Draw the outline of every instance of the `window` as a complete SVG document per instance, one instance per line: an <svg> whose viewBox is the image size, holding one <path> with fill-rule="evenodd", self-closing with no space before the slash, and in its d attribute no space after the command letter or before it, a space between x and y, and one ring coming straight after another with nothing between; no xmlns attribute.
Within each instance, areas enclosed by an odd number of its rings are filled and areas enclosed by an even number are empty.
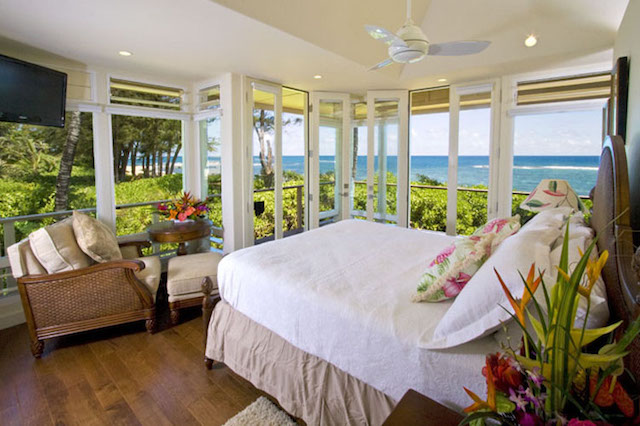
<svg viewBox="0 0 640 426"><path fill-rule="evenodd" d="M446 232L447 200L448 159L449 147L449 89L445 88L435 89L411 92L410 141L410 226L415 228Z"/></svg>
<svg viewBox="0 0 640 426"><path fill-rule="evenodd" d="M352 217L360 219L366 219L367 211L367 152L368 146L367 139L368 135L367 124L367 104L363 101L352 102L352 124L350 157L351 201L351 211Z"/></svg>
<svg viewBox="0 0 640 426"><path fill-rule="evenodd" d="M304 230L304 186L305 182L306 146L305 136L307 127L305 110L308 103L308 93L290 88L283 88L282 141L283 203L283 236L288 236Z"/></svg>
<svg viewBox="0 0 640 426"><path fill-rule="evenodd" d="M531 216L529 212L519 209L520 204L542 179L566 179L579 195L586 196L595 185L601 150L602 132L602 111L597 110L589 111L557 112L541 114L516 116L514 122L513 201L512 210L524 218ZM582 200L589 205L590 201Z"/></svg>
<svg viewBox="0 0 640 426"><path fill-rule="evenodd" d="M111 78L110 83L110 102L113 104L118 104L170 110L180 110L182 105L183 90L181 89L135 82Z"/></svg>
<svg viewBox="0 0 640 426"><path fill-rule="evenodd" d="M374 177L373 192L374 202L373 206L375 220L385 223L395 223L397 219L398 149L398 104L398 100L381 100L375 99L374 104Z"/></svg>
<svg viewBox="0 0 640 426"><path fill-rule="evenodd" d="M210 208L209 217L214 228L219 228L212 231L215 236L212 240L212 247L219 250L223 249L222 232L222 199L221 195L222 189L222 177L221 172L222 168L221 147L221 121L219 116L215 116L199 121L200 143L201 155L202 191L200 195L200 199L209 199L208 206Z"/></svg>
<svg viewBox="0 0 640 426"><path fill-rule="evenodd" d="M332 217L338 214L340 206L340 188L339 164L341 164L341 155L343 124L343 102L338 100L335 101L322 99L319 103L320 112L319 113L320 120L319 135L319 176L320 194L319 198L320 204L320 219Z"/></svg>
<svg viewBox="0 0 640 426"><path fill-rule="evenodd" d="M173 198L181 192L183 187L182 124L180 120L114 115L112 115L112 129L115 185L116 217L116 235L126 235L144 232L157 216L151 214L158 202Z"/></svg>
<svg viewBox="0 0 640 426"><path fill-rule="evenodd" d="M456 233L462 235L468 235L472 233L487 221L489 174L490 138L491 120L491 92L484 92L460 96L460 101L457 180L458 180Z"/></svg>
<svg viewBox="0 0 640 426"><path fill-rule="evenodd" d="M0 122L0 193L2 197L0 204L0 251L6 257L6 247L26 237L32 232L41 227L54 222L65 215L55 215L44 218L40 214L77 209L93 209L96 204L95 177L93 147L92 114L81 112L67 112L65 129L31 125ZM15 282L11 276L7 259L0 257L0 297L15 291ZM25 220L13 221L12 216L34 216Z"/></svg>

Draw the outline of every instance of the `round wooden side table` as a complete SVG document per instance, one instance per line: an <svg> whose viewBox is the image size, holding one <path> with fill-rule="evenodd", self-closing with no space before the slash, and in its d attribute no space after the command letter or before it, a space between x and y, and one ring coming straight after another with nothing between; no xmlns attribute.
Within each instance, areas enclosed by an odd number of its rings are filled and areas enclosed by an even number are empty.
<svg viewBox="0 0 640 426"><path fill-rule="evenodd" d="M179 256L187 254L185 242L205 237L210 235L212 223L210 220L203 220L187 221L183 222L167 220L152 224L148 229L149 236L152 241L158 243L180 243L176 254Z"/></svg>

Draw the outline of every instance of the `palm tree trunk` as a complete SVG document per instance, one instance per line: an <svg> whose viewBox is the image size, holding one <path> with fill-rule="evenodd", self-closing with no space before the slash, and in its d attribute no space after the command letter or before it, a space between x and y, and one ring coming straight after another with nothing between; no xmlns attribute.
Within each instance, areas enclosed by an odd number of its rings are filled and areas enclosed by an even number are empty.
<svg viewBox="0 0 640 426"><path fill-rule="evenodd" d="M180 144L179 144L176 149L172 159L169 173L172 174L174 173L174 169L176 161L181 149L182 145ZM184 173L184 160L183 162L182 169L182 173Z"/></svg>
<svg viewBox="0 0 640 426"><path fill-rule="evenodd" d="M134 143L133 148L133 150L131 158L131 169L132 177L135 178L136 174L137 149L138 147L137 143Z"/></svg>
<svg viewBox="0 0 640 426"><path fill-rule="evenodd" d="M60 166L56 182L55 211L68 210L69 187L73 164L76 150L79 139L80 131L81 114L78 110L70 113L70 119L68 122L68 129L65 144L60 162Z"/></svg>
<svg viewBox="0 0 640 426"><path fill-rule="evenodd" d="M358 128L354 126L353 133L353 144L352 165L352 178L354 181L356 177L357 167L358 141Z"/></svg>
<svg viewBox="0 0 640 426"><path fill-rule="evenodd" d="M165 173L167 176L170 172L171 160L172 157L171 154L171 150L170 148L167 152L167 158L165 164Z"/></svg>

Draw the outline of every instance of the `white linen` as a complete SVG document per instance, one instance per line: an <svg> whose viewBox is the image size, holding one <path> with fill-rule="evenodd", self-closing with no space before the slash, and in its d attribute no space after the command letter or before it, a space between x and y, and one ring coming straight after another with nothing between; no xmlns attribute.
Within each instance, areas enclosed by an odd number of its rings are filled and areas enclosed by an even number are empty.
<svg viewBox="0 0 640 426"><path fill-rule="evenodd" d="M466 386L481 395L486 393L486 386L481 371L486 354L498 350L498 344L490 337L449 350L435 351L422 348L430 340L434 327L452 303L422 304L410 303L411 296L428 260L455 239L440 233L412 230L362 221L348 220L281 240L237 251L225 257L219 264L218 277L221 297L240 312L279 335L298 348L318 356L398 401L409 387L457 410L471 402L461 388Z"/></svg>
<svg viewBox="0 0 640 426"><path fill-rule="evenodd" d="M510 292L517 298L521 298L525 288L519 273L526 277L533 261L537 270L549 271L551 267L550 262L550 247L561 234L562 215L545 215L544 211L540 216L533 219L516 234L506 239L474 275L461 292L435 329L432 340L427 347L434 348L451 348L497 331L501 325L511 319L509 312L514 313L494 271L499 272Z"/></svg>

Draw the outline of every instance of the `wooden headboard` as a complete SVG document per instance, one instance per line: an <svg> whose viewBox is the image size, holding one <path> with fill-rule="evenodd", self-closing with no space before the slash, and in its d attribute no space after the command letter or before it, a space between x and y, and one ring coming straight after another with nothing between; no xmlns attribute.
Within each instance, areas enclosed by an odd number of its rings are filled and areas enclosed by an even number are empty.
<svg viewBox="0 0 640 426"><path fill-rule="evenodd" d="M639 279L632 266L634 251L632 230L630 224L630 206L628 173L624 140L619 136L608 136L604 143L596 185L592 193L593 207L591 221L591 226L599 236L598 251L608 250L610 255L602 274L606 286L609 305L613 321L624 320L620 331L640 314L640 288ZM625 361L625 366L633 372L636 378L640 378L640 338L636 338L629 349L631 353Z"/></svg>

